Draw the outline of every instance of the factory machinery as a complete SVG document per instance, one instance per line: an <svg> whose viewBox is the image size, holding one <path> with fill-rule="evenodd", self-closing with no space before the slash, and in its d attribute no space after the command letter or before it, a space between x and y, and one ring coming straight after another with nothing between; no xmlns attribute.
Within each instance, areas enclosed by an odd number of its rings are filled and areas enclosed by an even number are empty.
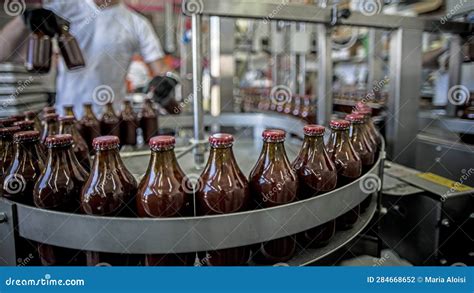
<svg viewBox="0 0 474 293"><path fill-rule="evenodd" d="M14 203L4 199L0 199L0 234L5 236L0 242L0 261L5 265L16 265L19 261L14 249L20 237L46 244L86 250L136 254L196 252L249 245L296 234L334 219L360 204L369 195L361 186L370 178L377 178L369 207L352 229L338 232L332 242L325 247L300 250L286 265L333 264L349 251L355 254L360 248L365 253L380 257L383 248L391 248L414 265L472 265L474 261L473 247L474 215L472 188L460 191L428 172L427 150L438 152L448 149L457 164L453 169L471 171L468 156L473 157L472 146L461 145L460 151L418 131L424 123L446 127L453 131L468 133L473 130L472 121L453 118L455 110L448 109L445 116L419 113L419 101L421 85L421 42L423 32L441 32L450 34L453 53L463 44L466 35L472 34L472 28L466 23L431 21L392 15L366 15L330 7L273 2L225 0L189 0L182 3L182 12L191 19L192 29L190 66L184 68L192 73L189 86L193 115L160 116L159 127L181 131L192 128L193 138L184 141L175 151L186 174L200 174L206 158L206 133L224 130L240 135L235 147L236 158L244 173L248 174L258 155L261 131L266 128L280 128L288 133L288 156L293 160L301 144L304 119L279 113L235 113L236 93L234 83L235 69L234 42L227 37L234 32L236 19L251 19L268 24L271 37L269 44L275 61L284 53L284 39L290 37L289 57L295 65L286 79L280 75L279 62L272 62L272 88L281 85L302 96L306 94L305 72L308 52L312 50L312 35L316 36L316 67L314 116L318 124L327 125L334 115L333 70L331 30L339 26L363 27L369 29L368 83L373 85L387 78L389 91L385 98L376 101L384 115L385 141L374 166L359 179L324 195L272 208L215 216L149 219L108 218L54 212ZM203 107L203 20L209 24L210 90L210 114L205 114ZM381 34L390 36L389 71L386 78L376 54ZM148 159L147 154L123 153L125 164L136 174L143 173L143 165ZM461 54L450 54L450 84L459 85ZM183 72L183 92L185 97L187 72ZM283 34L282 23L288 23L289 34ZM467 177L461 184L468 185L474 177ZM458 181L460 176L455 175L450 179ZM100 233L105 226L109 233Z"/></svg>

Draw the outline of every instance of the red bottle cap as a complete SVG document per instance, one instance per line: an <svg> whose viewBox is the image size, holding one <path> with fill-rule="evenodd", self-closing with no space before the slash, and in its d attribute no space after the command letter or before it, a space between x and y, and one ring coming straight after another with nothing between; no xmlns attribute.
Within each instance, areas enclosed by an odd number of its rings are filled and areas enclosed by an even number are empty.
<svg viewBox="0 0 474 293"><path fill-rule="evenodd" d="M264 141L275 142L280 142L285 140L286 136L286 135L285 131L277 129L268 129L263 131L262 136L264 140Z"/></svg>
<svg viewBox="0 0 474 293"><path fill-rule="evenodd" d="M154 151L157 150L163 149L167 149L175 146L175 138L172 136L155 136L150 139L149 142L150 149Z"/></svg>
<svg viewBox="0 0 474 293"><path fill-rule="evenodd" d="M54 107L44 107L43 109L43 113L46 114L55 113L56 111Z"/></svg>
<svg viewBox="0 0 474 293"><path fill-rule="evenodd" d="M54 113L48 113L50 114L45 114L43 117L43 119L47 122L57 121L59 116L58 114Z"/></svg>
<svg viewBox="0 0 474 293"><path fill-rule="evenodd" d="M320 125L313 124L309 124L304 126L304 134L310 136L316 136L323 135L325 131L325 127Z"/></svg>
<svg viewBox="0 0 474 293"><path fill-rule="evenodd" d="M104 150L118 148L120 143L119 137L115 136L101 136L99 137L94 138L92 145L93 145L94 149L99 150Z"/></svg>
<svg viewBox="0 0 474 293"><path fill-rule="evenodd" d="M26 121L18 121L14 123L14 126L18 126L22 132L23 131L34 130L35 122L30 120L28 121L24 120Z"/></svg>
<svg viewBox="0 0 474 293"><path fill-rule="evenodd" d="M75 117L70 115L68 116L63 116L59 117L59 121L64 122L75 122Z"/></svg>
<svg viewBox="0 0 474 293"><path fill-rule="evenodd" d="M359 114L361 114L367 117L371 117L372 113L372 109L370 107L369 109L365 109L353 110L352 113Z"/></svg>
<svg viewBox="0 0 474 293"><path fill-rule="evenodd" d="M13 126L11 127L0 127L0 137L11 138L12 138L15 133L20 131L21 129L17 126Z"/></svg>
<svg viewBox="0 0 474 293"><path fill-rule="evenodd" d="M40 133L37 131L21 131L16 133L15 132L13 139L14 142L35 141L39 140L40 136Z"/></svg>
<svg viewBox="0 0 474 293"><path fill-rule="evenodd" d="M9 118L1 118L0 121L0 125L4 127L8 127L13 126L13 123L17 121L17 120L11 117L7 117Z"/></svg>
<svg viewBox="0 0 474 293"><path fill-rule="evenodd" d="M55 147L72 145L73 141L73 139L72 135L68 134L57 134L59 135L55 135L49 136L46 138L45 145L49 148Z"/></svg>
<svg viewBox="0 0 474 293"><path fill-rule="evenodd" d="M15 115L12 115L11 118L14 119L16 120L14 121L21 121L25 120L26 116L23 114L19 114Z"/></svg>
<svg viewBox="0 0 474 293"><path fill-rule="evenodd" d="M354 113L346 115L345 120L347 120L354 123L363 123L365 118L364 115L357 113Z"/></svg>
<svg viewBox="0 0 474 293"><path fill-rule="evenodd" d="M333 129L341 129L343 130L349 128L350 124L350 122L346 120L332 120L330 123L330 127Z"/></svg>
<svg viewBox="0 0 474 293"><path fill-rule="evenodd" d="M234 143L234 138L231 134L223 133L218 133L211 135L209 138L209 143L212 144L210 145L215 147L222 146L227 146L232 145L233 141Z"/></svg>
<svg viewBox="0 0 474 293"><path fill-rule="evenodd" d="M365 103L361 101L357 102L355 107L357 110L362 109L371 109L370 106L369 106Z"/></svg>

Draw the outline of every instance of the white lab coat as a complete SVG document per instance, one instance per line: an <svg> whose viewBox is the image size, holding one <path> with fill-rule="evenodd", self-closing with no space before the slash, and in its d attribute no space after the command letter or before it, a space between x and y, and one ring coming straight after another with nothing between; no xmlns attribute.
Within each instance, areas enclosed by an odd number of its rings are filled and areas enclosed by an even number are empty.
<svg viewBox="0 0 474 293"><path fill-rule="evenodd" d="M53 11L60 16L71 22L70 28L71 32L76 38L83 53L86 67L78 70L69 71L61 59L58 66L56 108L60 114L63 110L63 105L73 104L76 116L82 117L82 104L86 102L93 102L95 114L101 114L105 101L113 100L115 109L118 110L125 96L125 79L133 54L140 54L147 63L161 59L164 54L159 40L155 33L151 24L146 18L128 8L123 4L107 7L99 7L91 0L43 0L44 7Z"/></svg>

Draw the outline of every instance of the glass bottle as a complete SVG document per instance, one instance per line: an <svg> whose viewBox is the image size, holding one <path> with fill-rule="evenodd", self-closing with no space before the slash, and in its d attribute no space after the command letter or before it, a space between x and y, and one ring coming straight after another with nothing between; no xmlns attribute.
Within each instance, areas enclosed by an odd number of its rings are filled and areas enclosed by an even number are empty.
<svg viewBox="0 0 474 293"><path fill-rule="evenodd" d="M73 116L75 120L76 119L74 111L74 105L64 105L63 108L64 116Z"/></svg>
<svg viewBox="0 0 474 293"><path fill-rule="evenodd" d="M233 213L248 210L250 202L250 197L248 181L243 173L238 166L233 153L232 147L234 139L232 135L223 133L218 133L209 137L210 147L211 145L210 155L198 182L196 195L197 215L211 215ZM198 253L201 262L211 266L235 266L244 265L248 262L250 255L250 251L249 247L238 247Z"/></svg>
<svg viewBox="0 0 474 293"><path fill-rule="evenodd" d="M33 192L34 205L39 208L63 212L73 213L78 212L80 204L80 195L81 189L87 179L88 175L77 160L72 148L73 142L73 137L69 134L60 134L58 135L48 136L45 143L48 149L48 155L45 166L34 187ZM79 257L81 253L75 250L44 244L38 243L38 251L42 264L46 266L55 265L77 265L82 264Z"/></svg>
<svg viewBox="0 0 474 293"><path fill-rule="evenodd" d="M353 113L353 114L346 115L345 119L351 123L350 130L349 132L352 144L354 147L362 162L362 167L363 173L367 171L372 167L375 162L375 155L376 155L365 127L365 119L364 115L358 114Z"/></svg>
<svg viewBox="0 0 474 293"><path fill-rule="evenodd" d="M368 134L372 143L373 145L374 143L377 147L380 145L381 141L381 136L377 129L376 128L371 118L372 118L372 110L370 107L366 106L364 108L359 106L359 108L352 111L353 113L358 114L364 115L365 119L365 125Z"/></svg>
<svg viewBox="0 0 474 293"><path fill-rule="evenodd" d="M48 73L51 67L52 51L52 39L47 35L39 31L34 31L31 35L28 42L27 52L25 66L28 71L38 73Z"/></svg>
<svg viewBox="0 0 474 293"><path fill-rule="evenodd" d="M285 151L284 144L286 134L283 130L268 129L262 132L263 141L264 141L261 153L257 162L250 174L249 181L250 191L254 201L258 208L265 208L277 206L295 201L297 197L298 180L296 172L292 168ZM267 263L285 262L293 256L296 248L296 244L294 236L289 236L269 241L258 245L258 250L254 257L255 260Z"/></svg>
<svg viewBox="0 0 474 293"><path fill-rule="evenodd" d="M3 186L3 181L5 173L9 167L13 158L13 138L14 134L20 131L20 127L14 126L12 127L0 127L0 186ZM3 191L0 187L0 196Z"/></svg>
<svg viewBox="0 0 474 293"><path fill-rule="evenodd" d="M36 130L35 127L35 122L33 121L28 121L24 120L22 121L18 121L14 123L14 126L18 126L20 129L20 131L25 131Z"/></svg>
<svg viewBox="0 0 474 293"><path fill-rule="evenodd" d="M150 139L149 143L151 151L151 156L147 170L138 187L137 198L137 206L138 216L143 217L189 217L194 215L193 200L193 194L186 187L191 185L178 163L174 152L175 138L171 136L157 136ZM167 254L147 255L145 258L145 264L151 266L162 266L193 265L195 260L196 253L183 253L179 254Z"/></svg>
<svg viewBox="0 0 474 293"><path fill-rule="evenodd" d="M48 107L44 107L42 111L43 115L56 113L56 111L55 107L49 106Z"/></svg>
<svg viewBox="0 0 474 293"><path fill-rule="evenodd" d="M154 107L152 99L145 99L141 113L140 118L140 126L142 130L144 142L148 142L151 137L158 135L158 118L157 113Z"/></svg>
<svg viewBox="0 0 474 293"><path fill-rule="evenodd" d="M102 136L94 139L93 146L96 152L89 177L82 190L81 195L81 208L84 213L89 215L115 217L113 216L126 217L135 215L135 197L137 193L137 184L135 179L131 173L127 170L120 157L119 152L120 139L115 136ZM106 263L112 265L132 265L133 255L86 251L87 265L92 266L102 263Z"/></svg>
<svg viewBox="0 0 474 293"><path fill-rule="evenodd" d="M123 108L120 119L121 120L120 133L120 138L121 142L125 145L133 145L133 146L137 144L137 136L136 131L137 133L138 123L137 116L134 111L131 102L125 99Z"/></svg>
<svg viewBox="0 0 474 293"><path fill-rule="evenodd" d="M6 117L8 118L0 118L0 127L9 127L13 126L13 123L17 122L15 121L17 120L11 117Z"/></svg>
<svg viewBox="0 0 474 293"><path fill-rule="evenodd" d="M58 46L64 61L68 69L71 70L82 68L85 66L84 56L83 58L82 52L75 37L69 32L69 28L66 24L60 27L60 31L57 38Z"/></svg>
<svg viewBox="0 0 474 293"><path fill-rule="evenodd" d="M333 162L335 163L338 175L338 187L348 184L361 176L362 170L362 163L350 140L349 133L350 122L345 120L333 120L329 123L332 131L327 145L327 149ZM337 227L341 229L350 229L357 221L360 211L359 204L357 206L336 219Z"/></svg>
<svg viewBox="0 0 474 293"><path fill-rule="evenodd" d="M93 150L92 143L95 138L100 136L100 123L93 111L91 103L84 103L83 105L84 109L83 116L79 122L80 126L80 132L82 136L85 140L89 148L89 152Z"/></svg>
<svg viewBox="0 0 474 293"><path fill-rule="evenodd" d="M74 116L65 116L60 118L59 134L68 134L72 135L73 141L73 151L78 161L85 170L90 170L90 160L88 147L86 142L77 129L76 125L76 121Z"/></svg>
<svg viewBox="0 0 474 293"><path fill-rule="evenodd" d="M14 154L10 165L4 175L3 190L3 196L13 201L29 205L33 205L33 188L35 183L43 170L43 161L40 155L40 139L38 131L16 132L13 137L14 145Z"/></svg>
<svg viewBox="0 0 474 293"><path fill-rule="evenodd" d="M101 129L101 135L105 136L106 135L116 136L119 137L120 135L120 130L119 126L120 122L119 118L116 114L112 103L107 103L105 106L104 112L101 119L100 123Z"/></svg>
<svg viewBox="0 0 474 293"><path fill-rule="evenodd" d="M36 131L41 131L42 128L41 121L39 118L39 116L33 111L29 111L25 112L25 120L28 121L34 121L35 125L34 127Z"/></svg>
<svg viewBox="0 0 474 293"><path fill-rule="evenodd" d="M303 144L299 153L292 165L298 176L299 180L299 199L305 199L310 198L332 190L336 188L337 180L337 172L336 167L329 155L324 144L324 139L325 127L313 124L304 126L304 139ZM335 233L336 223L334 219L317 227L303 232L298 235L298 240L305 246L313 246L318 247L327 245Z"/></svg>
<svg viewBox="0 0 474 293"><path fill-rule="evenodd" d="M44 115L43 119L44 125L43 123L43 128L41 134L41 143L44 144L48 136L57 134L58 130L58 114L52 113Z"/></svg>

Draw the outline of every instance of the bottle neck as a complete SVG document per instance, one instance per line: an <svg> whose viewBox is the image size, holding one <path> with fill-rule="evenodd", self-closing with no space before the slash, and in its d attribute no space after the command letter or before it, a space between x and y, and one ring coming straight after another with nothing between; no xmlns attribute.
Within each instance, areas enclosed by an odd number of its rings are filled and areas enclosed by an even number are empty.
<svg viewBox="0 0 474 293"><path fill-rule="evenodd" d="M272 163L279 163L279 162L287 160L283 141L279 142L270 142L266 141L263 145L262 153L260 159L263 160L264 164L266 165Z"/></svg>
<svg viewBox="0 0 474 293"><path fill-rule="evenodd" d="M45 123L43 129L43 133L45 133L49 135L54 135L56 132L57 125L56 121L50 121Z"/></svg>
<svg viewBox="0 0 474 293"><path fill-rule="evenodd" d="M77 129L74 123L60 123L59 132L61 134L70 134L74 136L78 134Z"/></svg>
<svg viewBox="0 0 474 293"><path fill-rule="evenodd" d="M93 111L92 106L84 106L84 116L90 117L94 117L95 119L95 115Z"/></svg>
<svg viewBox="0 0 474 293"><path fill-rule="evenodd" d="M350 132L349 134L350 138L354 141L360 139L360 138L363 134L364 128L364 124L360 123L352 123L350 128Z"/></svg>
<svg viewBox="0 0 474 293"><path fill-rule="evenodd" d="M15 152L14 159L19 161L23 161L28 159L35 160L41 160L41 158L38 151L39 141L29 141L25 142L17 142L15 143L14 152Z"/></svg>
<svg viewBox="0 0 474 293"><path fill-rule="evenodd" d="M153 171L162 172L171 171L178 165L176 157L174 152L174 148L171 148L163 150L152 151L149 167L148 168L150 172L155 172Z"/></svg>
<svg viewBox="0 0 474 293"><path fill-rule="evenodd" d="M47 166L51 167L56 166L60 168L64 168L67 164L73 164L72 160L71 149L72 145L67 145L69 146L57 146L50 148L48 148L48 153Z"/></svg>
<svg viewBox="0 0 474 293"><path fill-rule="evenodd" d="M349 131L349 129L332 129L331 135L330 138L330 142L334 148L334 149L338 148L348 142L350 142Z"/></svg>
<svg viewBox="0 0 474 293"><path fill-rule="evenodd" d="M223 169L227 167L228 166L233 166L235 163L235 158L233 154L232 147L233 146L228 146L230 147L211 147L209 158L207 166L208 170L211 172L217 171L219 169Z"/></svg>
<svg viewBox="0 0 474 293"><path fill-rule="evenodd" d="M118 170L122 168L123 166L122 162L120 157L118 148L113 148L115 149L101 150L96 151L96 155L95 156L91 173L95 172L99 172L101 170Z"/></svg>
<svg viewBox="0 0 474 293"><path fill-rule="evenodd" d="M314 136L305 135L302 147L302 149L310 150L312 152L322 152L324 149L324 135Z"/></svg>

